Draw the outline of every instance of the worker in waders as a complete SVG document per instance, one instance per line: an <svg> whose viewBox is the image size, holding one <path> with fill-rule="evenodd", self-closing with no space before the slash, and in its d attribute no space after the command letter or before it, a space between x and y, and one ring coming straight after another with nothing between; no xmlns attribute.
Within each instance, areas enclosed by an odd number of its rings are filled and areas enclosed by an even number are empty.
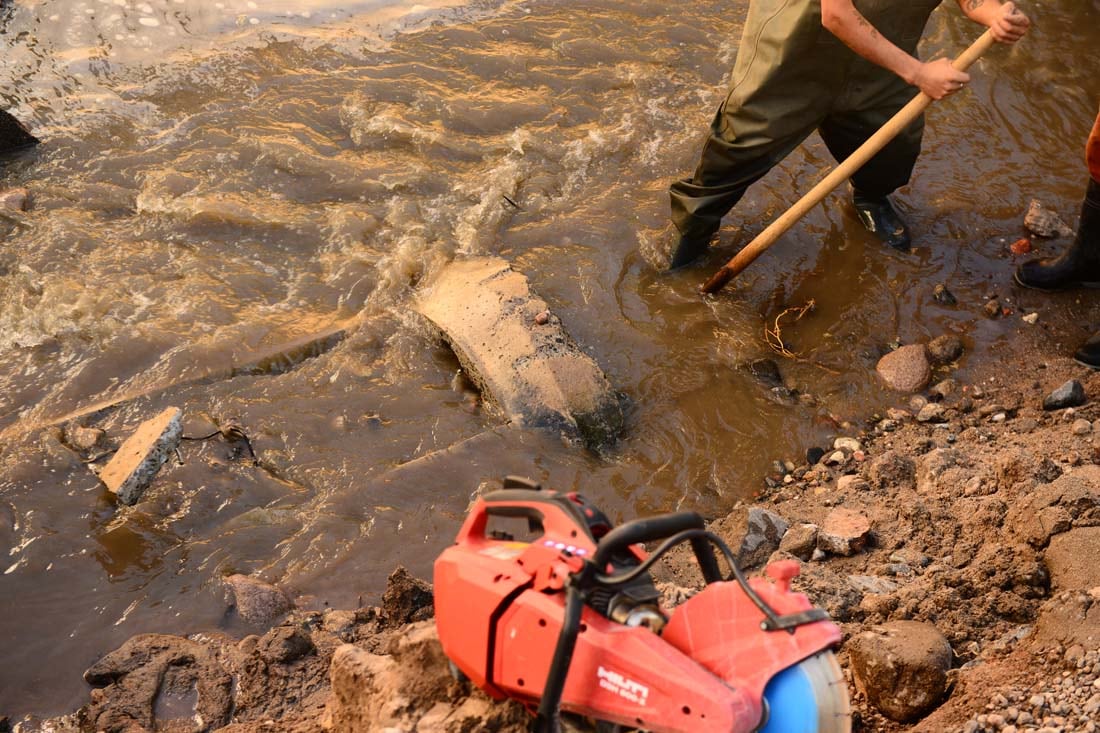
<svg viewBox="0 0 1100 733"><path fill-rule="evenodd" d="M1015 282L1026 287L1048 291L1060 290L1073 287L1100 287L1100 112L1086 144L1086 162L1090 176L1081 210L1081 216L1075 239L1067 251L1057 258L1030 260L1019 266L1015 273ZM1074 357L1079 363L1095 369L1100 369L1100 332L1094 334L1075 351Z"/></svg>
<svg viewBox="0 0 1100 733"><path fill-rule="evenodd" d="M914 55L928 18L940 0L751 0L732 77L732 89L717 111L695 175L671 185L671 215L675 247L670 266L676 269L704 253L726 213L738 202L748 187L775 166L816 129L835 158L844 160L920 91L937 100L960 90L969 80L968 74L955 70L946 58L924 63ZM891 247L906 251L910 241L908 231L887 196L908 181L920 149L923 118L914 122L852 177L853 204L863 225ZM992 29L996 40L1012 44L1026 33L1030 22L1012 3L999 0L957 0L967 17Z"/></svg>

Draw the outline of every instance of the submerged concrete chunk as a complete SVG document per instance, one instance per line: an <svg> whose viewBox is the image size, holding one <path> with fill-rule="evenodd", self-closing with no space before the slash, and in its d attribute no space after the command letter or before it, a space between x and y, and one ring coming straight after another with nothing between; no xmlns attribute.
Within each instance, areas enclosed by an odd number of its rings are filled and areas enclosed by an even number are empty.
<svg viewBox="0 0 1100 733"><path fill-rule="evenodd" d="M526 277L513 270L504 259L488 257L455 261L444 268L434 285L417 299L414 309L437 327L485 398L509 419L524 426L553 428L579 438L592 448L613 440L623 425L623 414L619 398L594 360L579 349L554 316L545 317L548 305L530 291Z"/></svg>
<svg viewBox="0 0 1100 733"><path fill-rule="evenodd" d="M171 454L178 447L182 431L180 408L170 407L157 416L141 424L138 428L122 445L112 459L100 474L99 478L118 498L121 503L131 505L138 501L142 493Z"/></svg>

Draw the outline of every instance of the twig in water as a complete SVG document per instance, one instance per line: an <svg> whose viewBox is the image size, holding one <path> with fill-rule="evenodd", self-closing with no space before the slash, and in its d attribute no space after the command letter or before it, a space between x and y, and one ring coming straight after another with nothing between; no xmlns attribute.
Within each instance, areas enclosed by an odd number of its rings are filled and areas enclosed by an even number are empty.
<svg viewBox="0 0 1100 733"><path fill-rule="evenodd" d="M800 320L805 314L813 310L817 304L811 298L804 305L797 307L790 307L784 310L775 317L773 327L765 326L764 332L765 338L770 348L777 353L787 358L797 358L797 354L789 349L783 341L781 329L781 320L786 316L795 313L795 321Z"/></svg>
<svg viewBox="0 0 1100 733"><path fill-rule="evenodd" d="M514 208L518 210L523 210L523 208L513 200L505 194L501 194L503 199Z"/></svg>

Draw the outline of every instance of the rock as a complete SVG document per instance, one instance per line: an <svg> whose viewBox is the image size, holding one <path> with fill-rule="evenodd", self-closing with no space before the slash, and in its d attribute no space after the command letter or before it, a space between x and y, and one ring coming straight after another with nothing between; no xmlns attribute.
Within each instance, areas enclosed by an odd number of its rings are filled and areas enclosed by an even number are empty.
<svg viewBox="0 0 1100 733"><path fill-rule="evenodd" d="M526 276L513 270L503 258L477 257L453 261L442 270L434 283L417 297L413 309L438 328L487 402L505 418L520 425L561 431L594 448L612 441L623 427L624 417L619 395L614 392L597 363L577 346L555 319L535 329L531 325L538 314L548 310L545 302L530 292Z"/></svg>
<svg viewBox="0 0 1100 733"><path fill-rule="evenodd" d="M935 364L948 364L956 360L963 355L963 340L951 333L944 333L944 336L937 336L928 343L928 356Z"/></svg>
<svg viewBox="0 0 1100 733"><path fill-rule="evenodd" d="M742 368L767 387L780 387L784 386L780 370L778 365L773 359L767 358L762 358L743 364Z"/></svg>
<svg viewBox="0 0 1100 733"><path fill-rule="evenodd" d="M1085 590L1100 586L1100 565L1096 561L1096 554L1100 547L1100 527L1079 527L1052 537L1043 557L1043 561L1050 574L1052 589L1056 591L1071 590Z"/></svg>
<svg viewBox="0 0 1100 733"><path fill-rule="evenodd" d="M871 490L871 485L859 475L844 475L837 479L837 488L840 493L859 492L867 491Z"/></svg>
<svg viewBox="0 0 1100 733"><path fill-rule="evenodd" d="M403 566L398 566L387 579L387 586L382 597L382 611L390 622L398 625L420 621L431 617L434 612L434 603L431 584L411 575Z"/></svg>
<svg viewBox="0 0 1100 733"><path fill-rule="evenodd" d="M535 323L538 325L547 325L550 321L551 315L549 310L545 310L535 315Z"/></svg>
<svg viewBox="0 0 1100 733"><path fill-rule="evenodd" d="M916 420L923 423L941 423L946 422L945 409L940 403L928 403L917 413Z"/></svg>
<svg viewBox="0 0 1100 733"><path fill-rule="evenodd" d="M224 581L232 595L232 601L239 616L248 623L261 626L270 625L287 613L292 607L290 600L284 592L274 586L254 578L240 574L227 576Z"/></svg>
<svg viewBox="0 0 1100 733"><path fill-rule="evenodd" d="M854 452L862 450L862 445L857 439L849 437L839 437L834 440L833 446L835 450L842 450L855 453Z"/></svg>
<svg viewBox="0 0 1100 733"><path fill-rule="evenodd" d="M816 547L818 530L818 526L810 523L800 523L790 527L781 540L778 548L780 552L788 553L802 560L810 560Z"/></svg>
<svg viewBox="0 0 1100 733"><path fill-rule="evenodd" d="M105 436L105 432L101 429L82 426L75 424L65 426L65 440L69 445L78 450L86 453L91 451L98 447L103 443Z"/></svg>
<svg viewBox="0 0 1100 733"><path fill-rule="evenodd" d="M116 495L121 503L131 505L137 502L146 488L169 457L178 447L182 432L181 421L181 410L171 407L166 409L156 417L142 423L132 435L124 442L115 455L99 475L100 480Z"/></svg>
<svg viewBox="0 0 1100 733"><path fill-rule="evenodd" d="M1025 322L1033 326L1037 322L1039 318L1039 314L1037 312L1033 312L1024 315L1020 318Z"/></svg>
<svg viewBox="0 0 1100 733"><path fill-rule="evenodd" d="M39 143L38 139L29 133L26 127L6 111L0 111L0 154L31 146Z"/></svg>
<svg viewBox="0 0 1100 733"><path fill-rule="evenodd" d="M28 206L28 191L22 187L0 191L0 209L16 212L21 212L26 210Z"/></svg>
<svg viewBox="0 0 1100 733"><path fill-rule="evenodd" d="M810 466L816 465L824 456L826 452L822 449L817 447L812 447L807 450L806 456L807 462Z"/></svg>
<svg viewBox="0 0 1100 733"><path fill-rule="evenodd" d="M953 306L957 305L957 299L947 288L944 284L940 283L935 286L933 290L933 298L935 301L948 306Z"/></svg>
<svg viewBox="0 0 1100 733"><path fill-rule="evenodd" d="M1078 380L1069 380L1048 395L1043 402L1043 409L1049 411L1083 405L1087 400L1083 385Z"/></svg>
<svg viewBox="0 0 1100 733"><path fill-rule="evenodd" d="M1049 238L1064 236L1073 236L1074 232L1056 213L1046 207L1038 200L1032 199L1029 204L1028 210L1025 216L1024 224L1028 231L1038 237Z"/></svg>
<svg viewBox="0 0 1100 733"><path fill-rule="evenodd" d="M763 564L780 547L782 539L788 529L788 522L775 512L759 507L749 508L746 524L746 533L737 552L739 566L743 568L752 568Z"/></svg>
<svg viewBox="0 0 1100 733"><path fill-rule="evenodd" d="M844 452L837 450L826 456L824 460L825 465L830 466L835 466L842 465L847 462L848 459Z"/></svg>
<svg viewBox="0 0 1100 733"><path fill-rule="evenodd" d="M872 486L878 489L891 488L911 488L915 485L916 473L916 464L912 459L895 451L890 450L873 459L867 470L867 476Z"/></svg>
<svg viewBox="0 0 1100 733"><path fill-rule="evenodd" d="M819 530L817 542L818 548L835 555L852 555L864 548L870 540L871 520L864 515L851 509L840 507L830 511Z"/></svg>
<svg viewBox="0 0 1100 733"><path fill-rule="evenodd" d="M233 676L221 666L213 653L203 645L185 638L158 634L143 634L132 638L91 666L83 675L88 684L106 689L92 694L92 702L79 713L90 731L173 730L195 730L195 719L201 720L205 730L212 730L230 724L233 710Z"/></svg>
<svg viewBox="0 0 1100 733"><path fill-rule="evenodd" d="M991 319L995 319L1001 316L1003 311L1001 303L996 298L992 298L985 303L983 310L986 316Z"/></svg>
<svg viewBox="0 0 1100 733"><path fill-rule="evenodd" d="M848 582L851 587L863 594L881 594L892 593L898 589L898 584L888 579L877 576L863 575L848 575Z"/></svg>
<svg viewBox="0 0 1100 733"><path fill-rule="evenodd" d="M952 663L953 653L949 643L935 627L926 623L910 621L895 621L880 626L876 626L855 636L848 645L855 684L867 697L871 704L887 717L898 722L912 722L924 716L937 706L947 690L947 673Z"/></svg>
<svg viewBox="0 0 1100 733"><path fill-rule="evenodd" d="M887 354L880 359L876 367L877 372L889 388L902 392L916 392L928 385L931 375L931 370L925 346L917 344L904 346Z"/></svg>
<svg viewBox="0 0 1100 733"><path fill-rule="evenodd" d="M1073 434L1079 436L1087 435L1092 432L1092 424L1090 421L1083 419L1077 419L1072 425L1071 429Z"/></svg>
<svg viewBox="0 0 1100 733"><path fill-rule="evenodd" d="M269 663L289 664L302 658L314 650L314 645L309 635L302 628L293 626L282 626L269 630L257 643L257 652Z"/></svg>
<svg viewBox="0 0 1100 733"><path fill-rule="evenodd" d="M463 686L453 680L433 622L425 621L408 627L395 644L391 655L373 654L359 647L348 644L338 647L333 656L330 671L332 695L327 707L330 715L331 733L355 733L387 730L447 733L465 733L475 731L495 731L499 733L519 733L527 731L530 720L524 708L516 702L493 703L477 689L462 699Z"/></svg>
<svg viewBox="0 0 1100 733"><path fill-rule="evenodd" d="M931 394L940 400L944 400L951 395L957 390L957 383L955 379L948 378L939 382L930 389Z"/></svg>

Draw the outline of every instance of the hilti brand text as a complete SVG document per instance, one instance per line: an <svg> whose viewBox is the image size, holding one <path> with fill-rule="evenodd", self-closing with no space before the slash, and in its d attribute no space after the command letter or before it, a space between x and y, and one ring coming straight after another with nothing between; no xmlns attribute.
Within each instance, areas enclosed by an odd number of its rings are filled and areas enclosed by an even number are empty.
<svg viewBox="0 0 1100 733"><path fill-rule="evenodd" d="M636 704L646 706L649 688L630 679L617 672L599 666L597 672L600 687L614 693Z"/></svg>

